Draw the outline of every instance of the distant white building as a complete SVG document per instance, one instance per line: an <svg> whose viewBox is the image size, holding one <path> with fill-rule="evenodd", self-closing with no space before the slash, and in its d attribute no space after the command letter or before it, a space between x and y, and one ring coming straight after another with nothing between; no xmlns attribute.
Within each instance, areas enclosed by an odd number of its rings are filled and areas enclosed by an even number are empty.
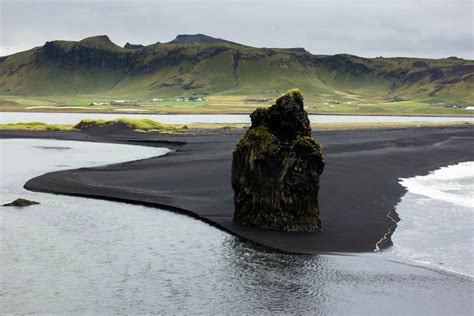
<svg viewBox="0 0 474 316"><path fill-rule="evenodd" d="M201 97L183 97L181 98L174 99L177 101L180 102L192 102L201 101L205 101L208 99Z"/></svg>
<svg viewBox="0 0 474 316"><path fill-rule="evenodd" d="M468 106L464 109L467 110L474 110L474 106Z"/></svg>
<svg viewBox="0 0 474 316"><path fill-rule="evenodd" d="M116 105L124 103L124 104L126 103L127 104L136 103L139 101L137 100L115 100L111 102L112 105Z"/></svg>

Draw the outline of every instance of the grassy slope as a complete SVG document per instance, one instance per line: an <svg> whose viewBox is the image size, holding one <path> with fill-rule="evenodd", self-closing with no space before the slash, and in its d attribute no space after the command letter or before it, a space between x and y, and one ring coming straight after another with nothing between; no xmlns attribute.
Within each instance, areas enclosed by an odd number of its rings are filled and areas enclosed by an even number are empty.
<svg viewBox="0 0 474 316"><path fill-rule="evenodd" d="M138 50L129 50L116 46L107 37L99 36L76 42L56 41L41 47L9 56L0 63L0 105L3 110L29 105L69 105L84 106L93 101L108 101L116 99L174 98L178 96L208 96L209 102L187 104L168 102L156 104L146 109L151 112L249 112L259 104L242 102L246 99L274 99L281 93L292 87L299 87L305 95L308 111L314 113L349 113L469 115L470 112L457 109L430 106L429 102L443 102L452 104L467 105L474 103L474 62L458 59L373 58L369 59L349 55L317 56L301 51L278 49L260 49L227 42L199 44L154 44ZM232 69L236 52L240 54L240 59L234 76ZM387 102L393 98L402 98L406 102ZM335 101L343 103L332 106L324 103ZM105 110L113 111L118 108L111 107Z"/></svg>

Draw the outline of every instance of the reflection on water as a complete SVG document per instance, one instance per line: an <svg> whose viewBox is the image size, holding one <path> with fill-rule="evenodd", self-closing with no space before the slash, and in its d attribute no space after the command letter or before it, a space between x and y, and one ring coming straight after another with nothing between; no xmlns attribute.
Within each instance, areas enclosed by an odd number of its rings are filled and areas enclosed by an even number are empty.
<svg viewBox="0 0 474 316"><path fill-rule="evenodd" d="M36 175L57 169L58 165L77 166L134 159L164 153L156 149L142 146L130 151L127 146L41 140L1 140L1 203L21 197L41 202L41 204L21 209L0 207L1 224L1 281L3 290L0 313L31 313L148 314L152 313L201 314L247 314L294 313L307 314L376 313L392 311L411 313L469 313L472 281L388 261L380 253L354 256L301 256L272 252L218 230L204 223L188 217L148 207L98 200L30 192L22 189L23 182ZM70 147L70 150L60 151L49 150L43 147Z"/></svg>
<svg viewBox="0 0 474 316"><path fill-rule="evenodd" d="M68 150L73 148L70 147L53 146L34 146L34 147L42 149L57 150Z"/></svg>
<svg viewBox="0 0 474 316"><path fill-rule="evenodd" d="M328 262L331 261L329 256L299 256L272 252L266 249L260 248L250 243L235 239L227 241L222 253L226 265L228 284L238 284L241 288L239 301L248 303L245 309L249 311L269 311L286 313L296 311L310 313L315 311L325 314L331 310L326 308L335 304L332 297L326 290L327 282ZM249 295L253 296L250 300L245 298Z"/></svg>

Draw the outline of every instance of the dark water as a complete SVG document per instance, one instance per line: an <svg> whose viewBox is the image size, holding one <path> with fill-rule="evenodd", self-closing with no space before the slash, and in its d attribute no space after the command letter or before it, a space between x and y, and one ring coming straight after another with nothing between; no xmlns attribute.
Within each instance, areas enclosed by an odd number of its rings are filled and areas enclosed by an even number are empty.
<svg viewBox="0 0 474 316"><path fill-rule="evenodd" d="M42 204L21 209L0 207L1 225L1 274L2 292L0 312L4 314L154 314L310 314L314 315L353 314L472 314L473 279L391 261L391 253L368 254L353 256L337 255L303 256L275 253L229 235L195 219L153 208L106 201L29 192L21 188L22 184L31 177L52 170L135 159L163 153L155 148L137 147L132 150L128 146L44 140L1 140L1 203L20 197L36 200Z"/></svg>

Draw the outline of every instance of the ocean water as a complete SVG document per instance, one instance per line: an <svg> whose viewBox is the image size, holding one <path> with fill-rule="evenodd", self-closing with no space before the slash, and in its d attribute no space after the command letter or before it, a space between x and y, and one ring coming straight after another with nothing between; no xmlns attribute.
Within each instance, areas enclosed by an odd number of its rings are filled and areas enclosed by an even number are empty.
<svg viewBox="0 0 474 316"><path fill-rule="evenodd" d="M401 179L400 182L408 191L397 206L396 210L401 219L395 232L392 237L394 244L393 251L398 256L419 263L444 270L474 277L474 162L470 161L444 167L434 171L427 175Z"/></svg>
<svg viewBox="0 0 474 316"><path fill-rule="evenodd" d="M100 119L111 120L119 118L126 117L137 119L150 119L164 123L173 124L219 123L229 124L236 123L250 123L250 116L246 114L173 114L169 115L149 114L115 114L93 113L38 113L16 112L0 112L0 124L13 123L41 122L51 124L75 124L84 119ZM421 116L417 117L405 116L382 116L336 115L309 115L309 118L312 123L352 123L375 122L474 122L474 117L433 117Z"/></svg>
<svg viewBox="0 0 474 316"><path fill-rule="evenodd" d="M412 266L403 262L395 262L383 252L354 255L333 255L305 256L276 253L241 240L196 219L155 208L101 200L33 192L23 189L23 184L33 176L61 169L114 163L165 154L167 149L136 146L52 140L0 140L0 204L21 197L37 201L42 204L23 208L0 207L0 314L117 315L144 314L285 314L324 315L437 314L470 315L474 307L472 301L474 282L470 278Z"/></svg>

